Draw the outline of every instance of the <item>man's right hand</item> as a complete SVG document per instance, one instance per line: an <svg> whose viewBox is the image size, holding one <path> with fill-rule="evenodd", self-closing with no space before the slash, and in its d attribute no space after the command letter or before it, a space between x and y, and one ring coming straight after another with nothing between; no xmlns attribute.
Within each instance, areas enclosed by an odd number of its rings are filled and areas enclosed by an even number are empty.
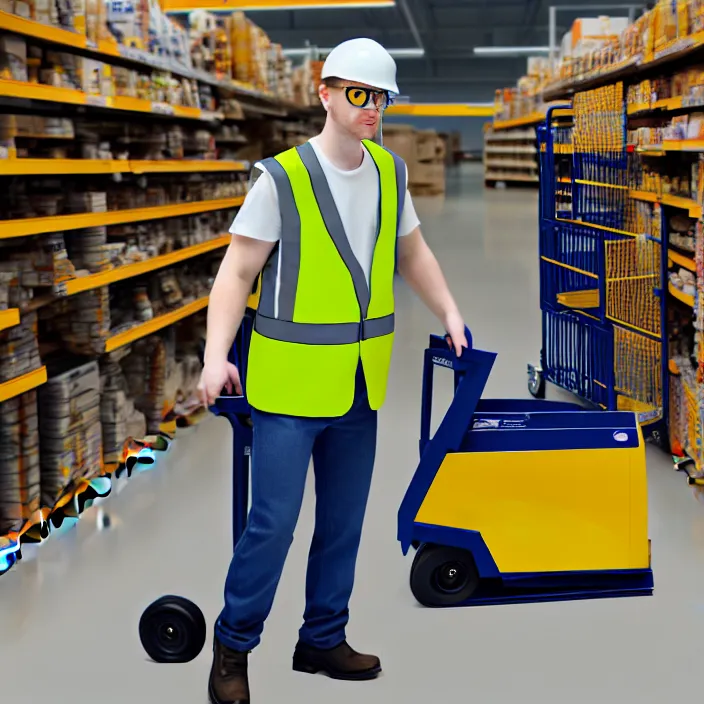
<svg viewBox="0 0 704 704"><path fill-rule="evenodd" d="M226 389L229 394L233 394L233 387L237 395L242 395L242 388L239 373L237 367L233 364L227 361L217 363L205 363L197 389L201 402L207 407L214 404L217 398L221 395L222 389Z"/></svg>

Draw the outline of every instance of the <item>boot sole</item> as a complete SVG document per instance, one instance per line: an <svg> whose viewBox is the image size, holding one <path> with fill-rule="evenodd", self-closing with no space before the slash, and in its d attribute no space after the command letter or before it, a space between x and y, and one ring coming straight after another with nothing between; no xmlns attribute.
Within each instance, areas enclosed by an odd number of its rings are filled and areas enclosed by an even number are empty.
<svg viewBox="0 0 704 704"><path fill-rule="evenodd" d="M352 673L330 670L326 668L304 660L294 658L293 663L293 670L299 672L307 674L315 674L322 673L333 679L349 681L362 681L374 679L379 675L382 669L380 666L360 672Z"/></svg>
<svg viewBox="0 0 704 704"><path fill-rule="evenodd" d="M209 700L211 704L223 704L223 700L218 699L213 691L211 681L208 685L208 690ZM235 700L232 704L245 704L249 704L249 699L245 700ZM230 704L232 702L226 702L226 704Z"/></svg>

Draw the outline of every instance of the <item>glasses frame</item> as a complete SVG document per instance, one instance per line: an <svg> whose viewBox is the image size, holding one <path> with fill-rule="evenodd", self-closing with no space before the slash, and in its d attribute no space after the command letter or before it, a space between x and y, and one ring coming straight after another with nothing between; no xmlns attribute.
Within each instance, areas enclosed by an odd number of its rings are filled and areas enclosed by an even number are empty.
<svg viewBox="0 0 704 704"><path fill-rule="evenodd" d="M357 85L347 85L334 82L329 82L327 87L344 91L347 102L353 107L357 109L373 109L377 111L382 111L389 107L393 102L392 94L386 90L375 89ZM363 91L366 95L366 99L363 106L355 105L351 100L349 95L352 90L357 91ZM373 96L380 96L384 104L380 106L374 102Z"/></svg>

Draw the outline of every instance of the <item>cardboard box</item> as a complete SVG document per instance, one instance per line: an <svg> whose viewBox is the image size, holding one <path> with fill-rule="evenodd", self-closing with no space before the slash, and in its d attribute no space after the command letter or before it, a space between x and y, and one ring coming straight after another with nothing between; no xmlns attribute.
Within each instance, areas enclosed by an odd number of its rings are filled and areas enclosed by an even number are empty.
<svg viewBox="0 0 704 704"><path fill-rule="evenodd" d="M383 128L383 143L385 147L389 149L403 159L407 166L409 184L412 179L412 173L417 162L416 139L415 130L412 126L406 125L385 125Z"/></svg>
<svg viewBox="0 0 704 704"><path fill-rule="evenodd" d="M415 186L433 186L444 190L445 178L445 166L443 162L439 162L426 163L420 162L415 165L411 184Z"/></svg>
<svg viewBox="0 0 704 704"><path fill-rule="evenodd" d="M437 144L438 138L436 130L423 130L416 133L416 141L417 145L416 149L417 153L417 160L421 162L432 161L437 160Z"/></svg>

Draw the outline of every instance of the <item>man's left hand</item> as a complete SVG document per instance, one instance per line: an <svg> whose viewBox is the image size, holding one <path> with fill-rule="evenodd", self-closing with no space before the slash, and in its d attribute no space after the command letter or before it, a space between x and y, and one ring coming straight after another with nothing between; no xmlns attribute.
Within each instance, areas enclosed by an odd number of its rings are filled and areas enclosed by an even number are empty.
<svg viewBox="0 0 704 704"><path fill-rule="evenodd" d="M448 342L449 346L453 348L458 357L462 355L462 348L468 348L469 346L465 333L465 324L461 315L457 312L452 312L446 317L445 324L445 328L450 338Z"/></svg>

